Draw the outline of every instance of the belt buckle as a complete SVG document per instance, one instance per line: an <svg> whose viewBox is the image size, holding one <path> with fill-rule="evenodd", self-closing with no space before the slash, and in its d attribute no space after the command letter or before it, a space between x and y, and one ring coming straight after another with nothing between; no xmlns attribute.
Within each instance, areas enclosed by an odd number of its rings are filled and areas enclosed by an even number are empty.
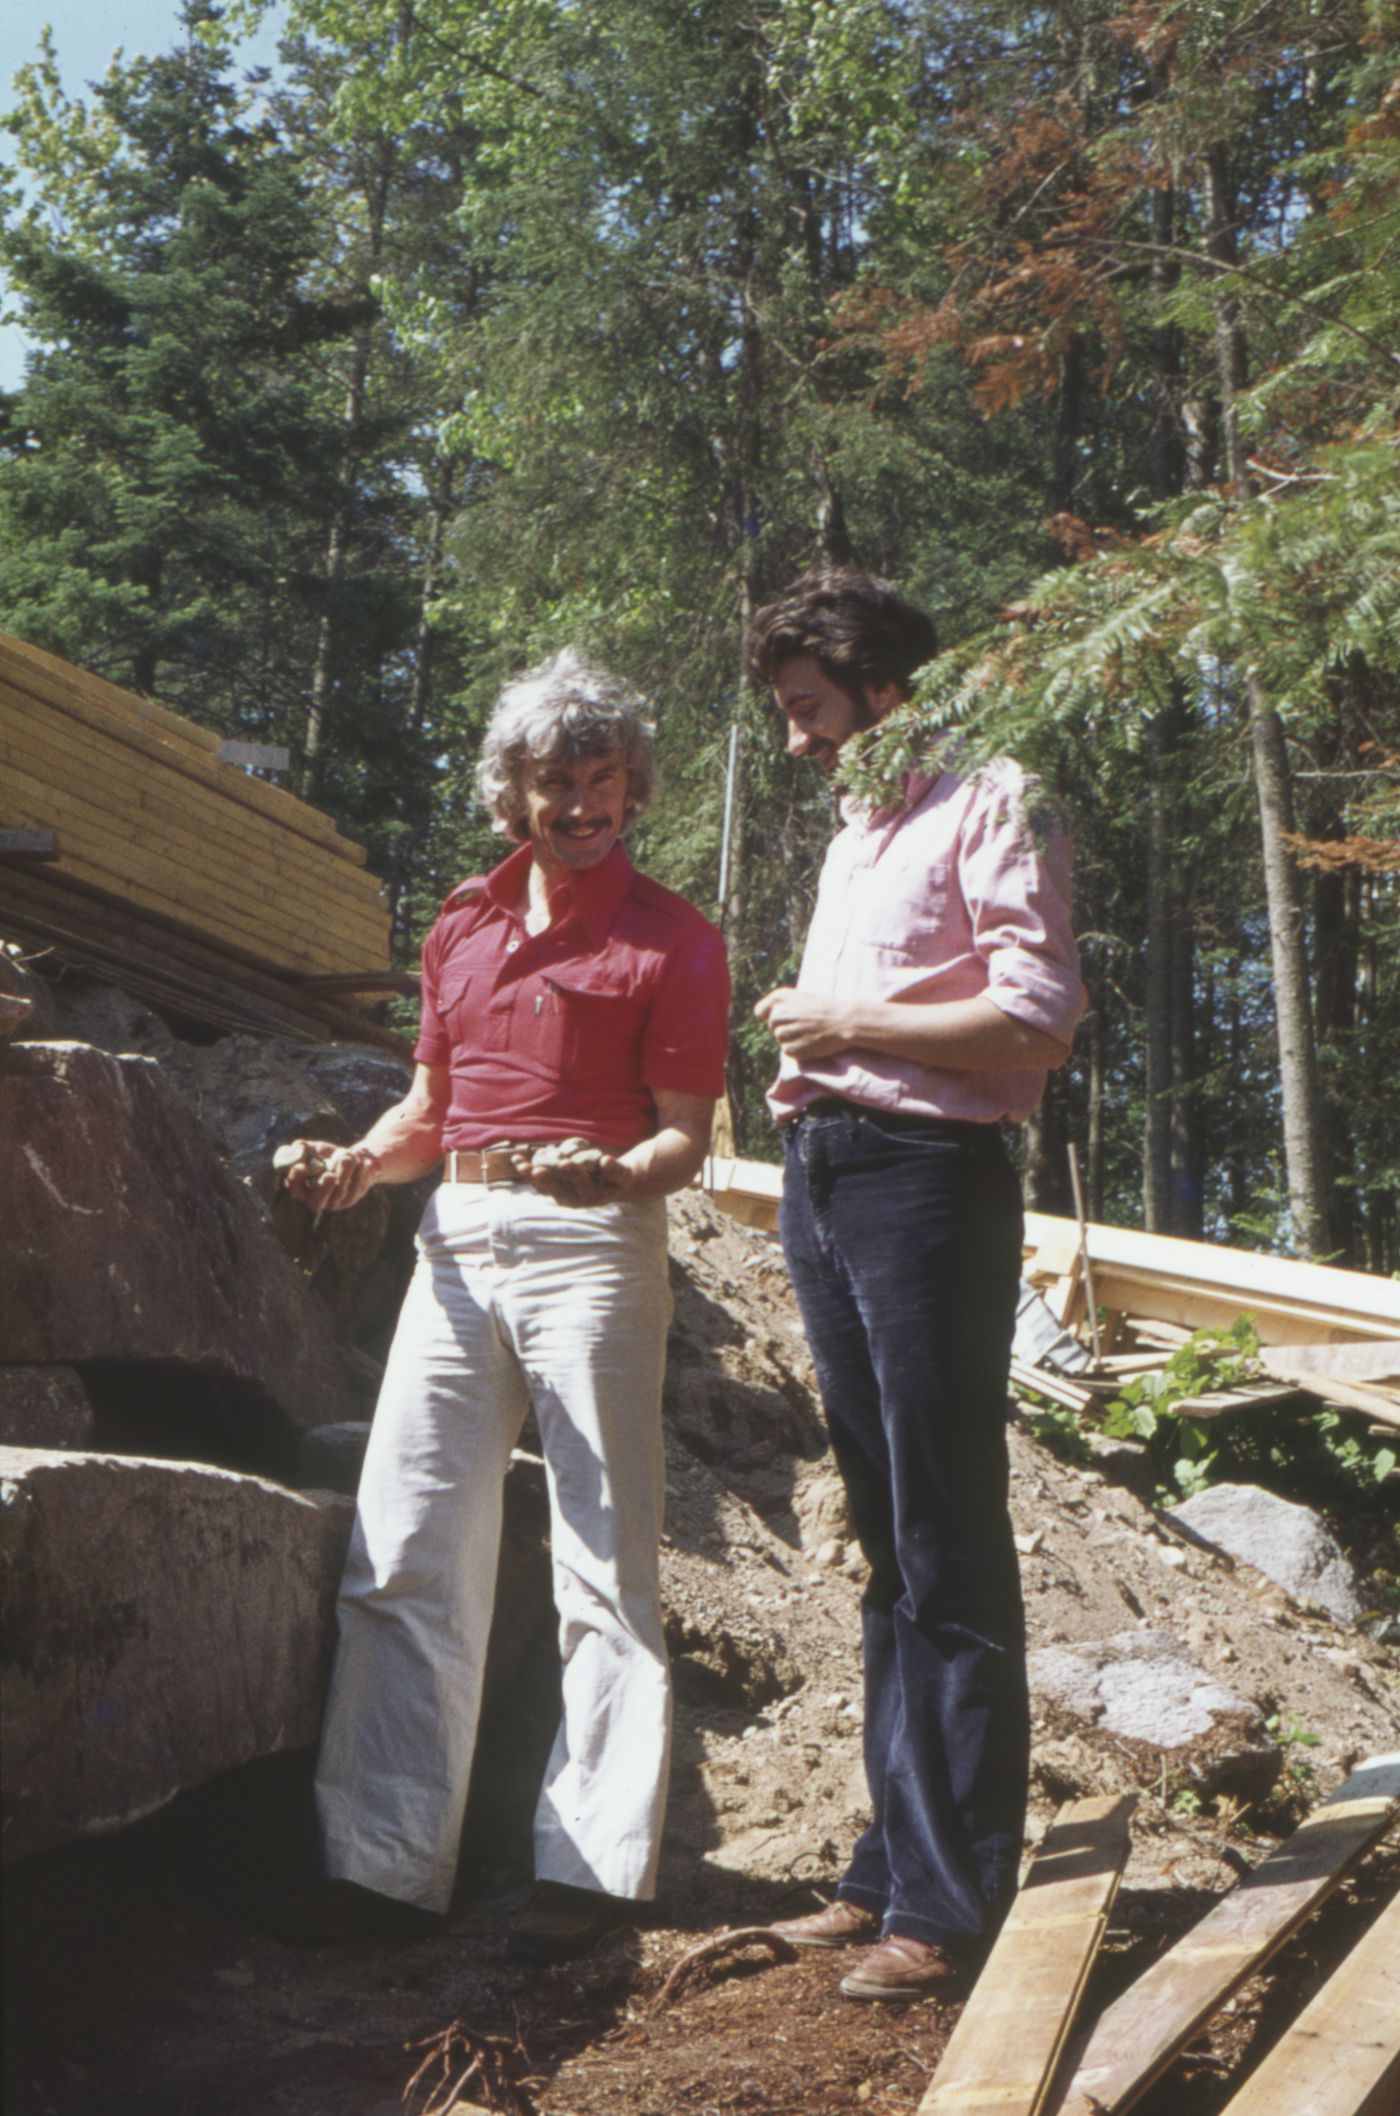
<svg viewBox="0 0 1400 2116"><path fill-rule="evenodd" d="M481 1150L481 1181L486 1189L511 1187L522 1180L509 1159L510 1148L506 1145L493 1145ZM505 1172L498 1175L491 1174L493 1161L501 1166Z"/></svg>

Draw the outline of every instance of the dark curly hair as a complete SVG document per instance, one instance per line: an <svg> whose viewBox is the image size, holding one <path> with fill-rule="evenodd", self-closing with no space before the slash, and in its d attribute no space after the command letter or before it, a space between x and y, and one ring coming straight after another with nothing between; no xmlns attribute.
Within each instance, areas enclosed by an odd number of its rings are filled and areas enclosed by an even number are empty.
<svg viewBox="0 0 1400 2116"><path fill-rule="evenodd" d="M866 684L878 689L891 683L907 695L916 673L938 650L933 620L885 580L850 568L812 571L793 583L781 598L756 613L746 640L746 667L753 682L771 686L784 662L800 654L812 653L828 676L852 696L860 696Z"/></svg>

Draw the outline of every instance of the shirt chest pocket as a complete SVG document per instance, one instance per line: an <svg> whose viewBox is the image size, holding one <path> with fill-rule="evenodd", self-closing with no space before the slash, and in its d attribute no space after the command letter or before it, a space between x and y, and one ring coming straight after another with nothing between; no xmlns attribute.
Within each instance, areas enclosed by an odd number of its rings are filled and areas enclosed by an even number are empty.
<svg viewBox="0 0 1400 2116"><path fill-rule="evenodd" d="M643 1012L641 998L619 975L590 964L564 966L542 974L519 999L526 1039L544 1068L571 1079L605 1078L616 1085L639 1047Z"/></svg>
<svg viewBox="0 0 1400 2116"><path fill-rule="evenodd" d="M489 1041L487 1018L498 966L495 956L470 939L455 951L441 969L437 999L437 1011L454 1046L478 1046Z"/></svg>

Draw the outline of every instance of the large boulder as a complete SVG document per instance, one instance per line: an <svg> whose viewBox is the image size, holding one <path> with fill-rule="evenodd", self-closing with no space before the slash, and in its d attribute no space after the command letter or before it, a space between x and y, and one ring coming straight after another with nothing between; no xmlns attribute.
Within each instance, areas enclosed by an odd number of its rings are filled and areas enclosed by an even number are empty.
<svg viewBox="0 0 1400 2116"><path fill-rule="evenodd" d="M333 1605L353 1508L346 1498L294 1493L267 1481L188 1462L0 1448L0 1591L5 1619L0 1677L5 1739L0 1776L0 1854L8 1862L82 1833L111 1829L156 1808L180 1790L248 1760L316 1739L333 1636Z"/></svg>
<svg viewBox="0 0 1400 2116"><path fill-rule="evenodd" d="M182 1097L151 1058L112 1055L84 1044L0 1045L0 1191L7 1206L0 1238L0 1357L11 1362L119 1365L192 1370L223 1387L222 1418L230 1398L269 1407L271 1433L334 1422L347 1408L344 1375L329 1319L280 1245L256 1199L219 1162Z"/></svg>
<svg viewBox="0 0 1400 2116"><path fill-rule="evenodd" d="M197 1117L233 1173L257 1193L268 1208L275 1232L345 1336L384 1355L413 1265L413 1239L431 1183L376 1188L350 1212L316 1215L282 1188L271 1158L277 1146L303 1135L344 1145L358 1138L408 1090L412 1068L388 1054L352 1045L316 1045L238 1033L201 1048L183 1047L181 1075Z"/></svg>
<svg viewBox="0 0 1400 2116"><path fill-rule="evenodd" d="M1165 1768L1169 1776L1187 1782L1201 1797L1227 1793L1252 1798L1267 1790L1277 1776L1283 1758L1257 1707L1201 1668L1171 1634L1146 1628L1119 1633L1106 1640L1044 1648L1029 1655L1028 1669L1033 1701L1063 1723L1113 1737L1120 1757L1138 1760L1140 1782L1150 1782Z"/></svg>
<svg viewBox="0 0 1400 2116"><path fill-rule="evenodd" d="M1303 1607L1320 1609L1342 1624L1356 1623L1364 1606L1353 1569L1315 1511L1260 1488L1226 1483L1210 1487L1178 1506L1170 1518L1266 1575Z"/></svg>
<svg viewBox="0 0 1400 2116"><path fill-rule="evenodd" d="M93 1405L81 1376L71 1367L53 1365L0 1366L0 1445L48 1449L89 1449L94 1443L96 1423Z"/></svg>

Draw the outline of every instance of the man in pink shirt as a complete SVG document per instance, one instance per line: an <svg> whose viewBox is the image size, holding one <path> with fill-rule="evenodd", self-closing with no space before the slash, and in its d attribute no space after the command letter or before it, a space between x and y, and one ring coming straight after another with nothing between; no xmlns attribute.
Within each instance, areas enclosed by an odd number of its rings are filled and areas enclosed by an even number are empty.
<svg viewBox="0 0 1400 2116"><path fill-rule="evenodd" d="M913 773L888 808L842 800L844 827L829 850L797 986L770 991L756 1007L782 1053L770 1104L783 1129L786 1163L781 1228L856 1529L871 1572L863 1603L866 1766L873 1811L831 1905L776 1928L799 1945L869 1947L840 1989L851 1998L905 1999L947 1987L983 1957L1015 1889L1022 1840L1029 1748L1023 1612L1007 1502L1006 1380L1020 1271L1022 1201L1000 1127L1033 1111L1048 1069L1065 1061L1084 1001L1069 913L1069 844L1017 765L1001 760L966 777L949 768ZM772 687L794 757L812 759L839 784L842 749L903 702L936 644L932 621L883 581L848 571L808 575L753 622L749 672Z"/></svg>

